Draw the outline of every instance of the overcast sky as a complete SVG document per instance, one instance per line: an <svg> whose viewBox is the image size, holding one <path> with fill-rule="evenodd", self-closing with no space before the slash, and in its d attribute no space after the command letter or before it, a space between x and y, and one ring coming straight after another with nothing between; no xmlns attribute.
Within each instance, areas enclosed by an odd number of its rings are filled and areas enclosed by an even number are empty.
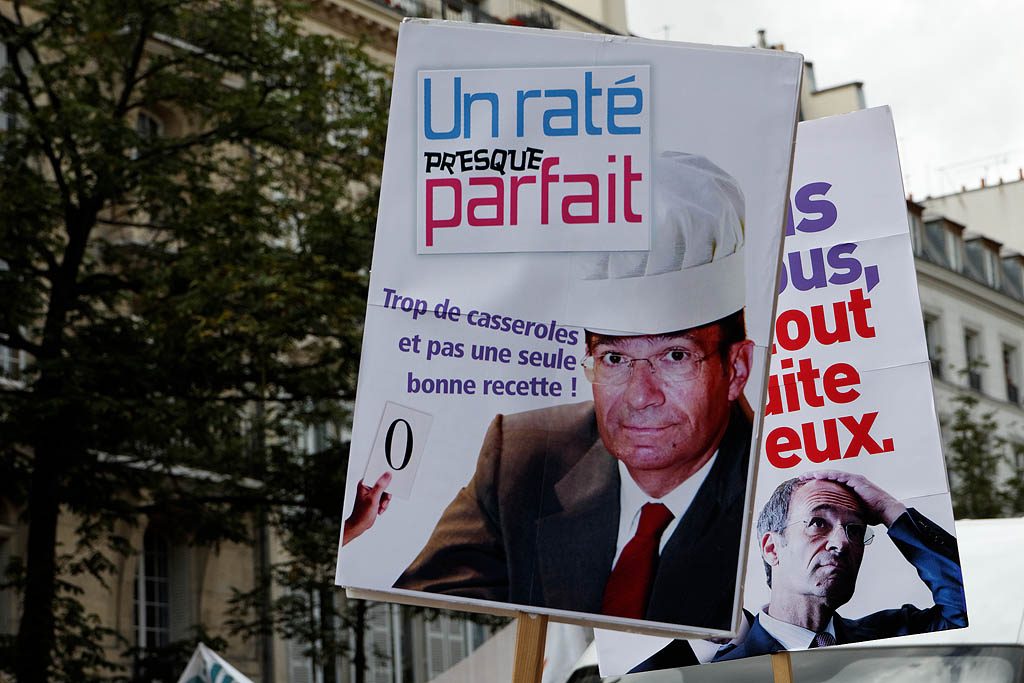
<svg viewBox="0 0 1024 683"><path fill-rule="evenodd" d="M867 107L889 105L893 111L906 192L920 198L979 186L982 176L990 183L1018 178L1018 167L1024 166L1024 3L1017 0L977 0L969 2L910 0L861 0L853 2L742 0L626 0L630 31L639 36L682 41L744 46L755 44L758 29L766 29L768 44L781 43L813 63L818 89L853 81L862 81Z"/></svg>

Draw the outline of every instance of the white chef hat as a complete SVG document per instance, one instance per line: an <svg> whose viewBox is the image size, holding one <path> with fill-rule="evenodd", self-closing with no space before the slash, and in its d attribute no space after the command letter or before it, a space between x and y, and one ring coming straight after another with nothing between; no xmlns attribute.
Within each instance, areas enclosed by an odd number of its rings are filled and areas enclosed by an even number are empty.
<svg viewBox="0 0 1024 683"><path fill-rule="evenodd" d="M592 331L619 335L656 334L692 328L723 318L743 308L745 297L743 255L744 233L744 195L735 179L704 156L664 151L653 163L651 247L649 251L585 252L574 255L569 281L569 301L566 322Z"/></svg>

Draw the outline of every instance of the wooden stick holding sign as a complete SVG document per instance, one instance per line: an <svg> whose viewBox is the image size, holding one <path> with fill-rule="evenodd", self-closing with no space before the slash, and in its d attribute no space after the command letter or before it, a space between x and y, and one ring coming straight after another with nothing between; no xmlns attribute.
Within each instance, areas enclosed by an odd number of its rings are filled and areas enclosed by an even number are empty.
<svg viewBox="0 0 1024 683"><path fill-rule="evenodd" d="M538 615L519 612L517 619L517 628L514 661L513 678L514 683L540 683L542 676L544 664L544 657L548 617L544 615Z"/></svg>
<svg viewBox="0 0 1024 683"><path fill-rule="evenodd" d="M793 683L793 675L790 654L787 650L771 654L771 663L774 683Z"/></svg>

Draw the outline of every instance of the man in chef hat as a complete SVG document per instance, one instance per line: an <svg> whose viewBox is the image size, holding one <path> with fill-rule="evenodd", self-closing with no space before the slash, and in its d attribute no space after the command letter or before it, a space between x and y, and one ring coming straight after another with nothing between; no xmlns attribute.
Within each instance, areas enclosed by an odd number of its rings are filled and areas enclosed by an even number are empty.
<svg viewBox="0 0 1024 683"><path fill-rule="evenodd" d="M742 395L751 367L753 343L746 339L744 324L744 199L736 180L708 159L692 154L666 153L654 160L652 248L646 252L587 253L574 256L567 322L586 329L585 373L593 387L593 401L495 417L485 438L473 478L446 509L425 547L395 584L396 588L732 631L751 430Z"/></svg>

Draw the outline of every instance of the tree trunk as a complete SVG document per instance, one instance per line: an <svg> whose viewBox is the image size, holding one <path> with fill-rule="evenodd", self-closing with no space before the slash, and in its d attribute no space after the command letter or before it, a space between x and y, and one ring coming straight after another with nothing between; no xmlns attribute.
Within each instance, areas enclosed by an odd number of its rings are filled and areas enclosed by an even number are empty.
<svg viewBox="0 0 1024 683"><path fill-rule="evenodd" d="M33 399L41 406L61 406L39 424L33 449L33 466L28 508L28 538L26 564L26 581L22 616L16 641L15 670L18 683L47 683L55 640L55 600L57 580L56 551L58 518L63 494L61 487L75 443L76 410L65 401L68 378L60 371L47 370L44 363L60 359L68 311L73 307L75 284L91 228L95 224L96 212L85 214L72 209L66 217L68 240L63 261L53 280L38 359L43 368L33 390Z"/></svg>
<svg viewBox="0 0 1024 683"><path fill-rule="evenodd" d="M26 579L23 610L15 648L15 676L18 683L47 683L55 637L54 605L56 578L56 559L57 523L59 511L57 460L60 455L54 453L49 445L41 445L36 451L28 509L29 522L26 564Z"/></svg>
<svg viewBox="0 0 1024 683"><path fill-rule="evenodd" d="M365 600L354 600L355 619L353 663L354 663L355 674L354 683L365 683L365 678L367 666L365 650L366 606Z"/></svg>
<svg viewBox="0 0 1024 683"><path fill-rule="evenodd" d="M335 644L338 636L336 626L335 612L333 602L333 591L329 589L325 590L321 589L319 593L320 619L319 618L320 638L323 654L323 664L322 679L323 683L336 683L337 675L337 648Z"/></svg>

